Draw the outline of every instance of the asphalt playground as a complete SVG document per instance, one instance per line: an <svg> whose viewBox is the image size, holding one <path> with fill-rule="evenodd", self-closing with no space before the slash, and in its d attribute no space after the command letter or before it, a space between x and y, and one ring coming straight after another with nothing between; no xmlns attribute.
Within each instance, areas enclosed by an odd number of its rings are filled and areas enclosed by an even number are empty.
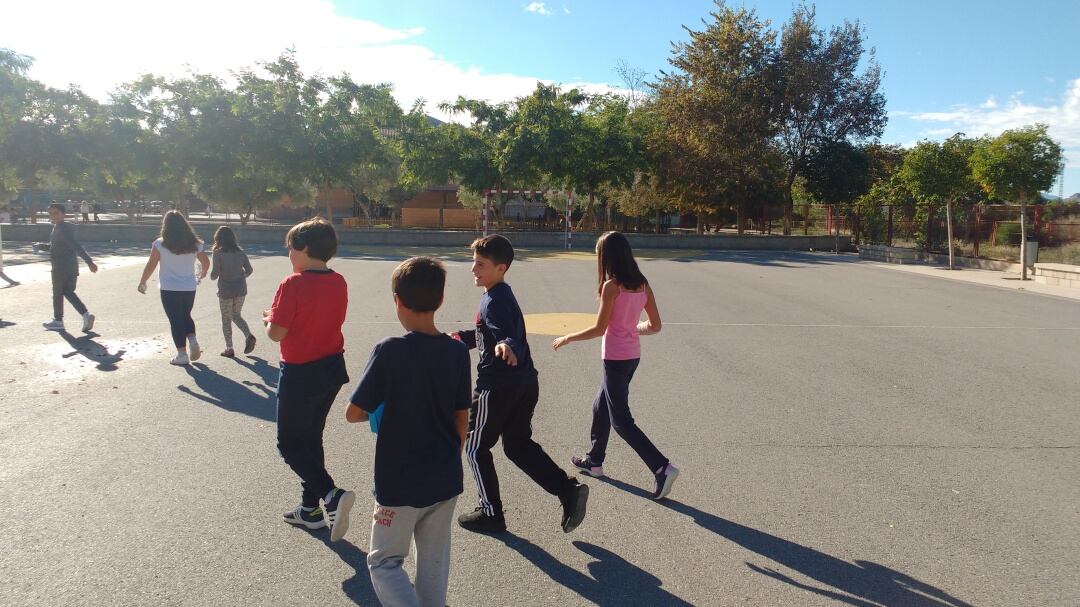
<svg viewBox="0 0 1080 607"><path fill-rule="evenodd" d="M580 529L566 535L558 528L559 504L496 452L510 532L486 537L454 528L449 604L506 606L827 605L944 607L1078 604L1080 527L1080 301L890 270L849 256L815 253L654 253L641 264L656 293L665 328L643 340L643 359L631 388L631 407L640 426L682 472L669 500L650 501L651 476L633 452L614 435L603 481L592 479L588 514ZM0 290L0 605L378 605L366 569L374 440L366 425L345 424L346 387L330 415L326 435L328 466L338 483L359 495L347 539L330 545L326 531L308 532L282 524L280 514L297 503L298 484L275 450L276 346L262 336L253 355L225 360L214 285L201 284L194 313L205 356L189 368L172 367L168 326L155 292L136 293L144 250L89 247L103 269L94 275L83 269L78 292L98 318L93 333L83 334L68 306L68 334L42 330L51 313L47 262L19 244L6 254L6 274L22 284ZM561 465L587 446L590 408L600 377L598 340L551 351L552 337L583 326L596 309L595 260L588 252L522 251L507 276L525 312L542 389L533 435ZM390 271L405 256L427 252L445 258L449 273L445 303L436 320L445 331L471 325L480 292L471 284L467 250L351 249L331 264L351 285L345 352L355 381L375 341L400 332L389 293ZM244 317L255 326L289 264L282 251L256 251ZM473 507L475 489L468 474L458 513Z"/></svg>

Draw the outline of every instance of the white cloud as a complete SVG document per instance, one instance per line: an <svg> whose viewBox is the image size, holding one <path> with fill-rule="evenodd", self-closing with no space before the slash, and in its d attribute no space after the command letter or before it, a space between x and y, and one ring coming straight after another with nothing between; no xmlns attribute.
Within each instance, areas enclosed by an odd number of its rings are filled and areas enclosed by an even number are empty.
<svg viewBox="0 0 1080 607"><path fill-rule="evenodd" d="M1080 77L1069 82L1058 103L1040 104L1026 103L1021 99L1022 91L1014 93L1006 104L998 104L992 97L986 102L977 106L960 105L947 112L917 112L909 115L909 119L943 126L928 129L921 134L926 137L939 138L957 132L963 132L970 136L996 135L1005 130L1041 123L1047 124L1050 136L1061 144L1065 152L1066 164L1069 169L1080 168Z"/></svg>
<svg viewBox="0 0 1080 607"><path fill-rule="evenodd" d="M183 75L189 69L226 76L228 72L273 59L285 49L294 46L301 66L306 72L330 75L348 72L356 81L369 83L390 82L395 85L395 97L407 110L417 98L427 99L430 114L447 119L436 107L439 102L452 101L459 95L500 102L530 93L538 80L525 74L491 73L478 66L458 66L418 42L424 27L397 29L339 14L327 0L187 0L179 11L174 4L133 0L42 0L6 4L0 26L0 40L4 46L36 58L30 76L58 88L74 83L93 96L103 99L119 85L147 72L163 75ZM595 93L614 90L605 83L566 83Z"/></svg>
<svg viewBox="0 0 1080 607"><path fill-rule="evenodd" d="M569 15L571 14L571 10L565 5L562 6L564 14Z"/></svg>
<svg viewBox="0 0 1080 607"><path fill-rule="evenodd" d="M545 16L550 16L553 12L547 8L544 2L536 2L534 1L524 7L525 11L535 13Z"/></svg>

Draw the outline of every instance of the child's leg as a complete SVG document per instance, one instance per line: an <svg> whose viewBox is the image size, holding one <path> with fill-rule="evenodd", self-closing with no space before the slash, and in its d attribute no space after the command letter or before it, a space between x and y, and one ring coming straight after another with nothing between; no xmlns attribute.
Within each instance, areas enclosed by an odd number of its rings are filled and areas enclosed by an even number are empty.
<svg viewBox="0 0 1080 607"><path fill-rule="evenodd" d="M196 334L195 325L191 314L194 306L196 291L182 291L183 296L184 316L184 320L186 328L186 335L190 336Z"/></svg>
<svg viewBox="0 0 1080 607"><path fill-rule="evenodd" d="M318 506L321 499L335 487L334 481L326 470L322 436L326 418L339 390L339 386L319 397L294 401L278 401L278 449L286 463L301 478L302 492L302 506L310 508Z"/></svg>
<svg viewBox="0 0 1080 607"><path fill-rule="evenodd" d="M233 298L219 298L219 306L221 317L223 336L226 349L233 349L232 332L233 310Z"/></svg>
<svg viewBox="0 0 1080 607"><path fill-rule="evenodd" d="M503 447L507 457L535 482L551 494L559 495L576 485L559 466L547 455L539 444L532 440L532 418L538 399L538 383L528 385L506 390L506 399L513 401L505 403L509 411L503 432Z"/></svg>
<svg viewBox="0 0 1080 607"><path fill-rule="evenodd" d="M654 473L667 464L668 460L653 444L635 422L629 410L628 401L629 384L639 363L639 359L631 360L604 360L604 388L611 425L619 436L624 439Z"/></svg>
<svg viewBox="0 0 1080 607"><path fill-rule="evenodd" d="M395 607L399 606L418 607L420 603L416 591L403 567L405 558L408 554L418 516L424 510L408 507L384 507L375 503L367 563L372 584L379 599L384 607Z"/></svg>
<svg viewBox="0 0 1080 607"><path fill-rule="evenodd" d="M478 489L479 497L479 506L489 515L494 515L502 511L499 483L490 450L498 440L504 424L506 407L501 396L506 392L502 390L478 390L474 394L470 409L468 431L464 449Z"/></svg>
<svg viewBox="0 0 1080 607"><path fill-rule="evenodd" d="M186 351L186 328L183 317L183 310L184 306L182 292L175 291L161 290L160 295L163 307L170 324L170 331L174 344L178 351Z"/></svg>
<svg viewBox="0 0 1080 607"><path fill-rule="evenodd" d="M592 422L590 431L591 443L591 448L587 455L588 459L595 465L602 465L606 457L606 453L611 427L604 384L603 383L592 406Z"/></svg>
<svg viewBox="0 0 1080 607"><path fill-rule="evenodd" d="M251 336L251 332L248 325L241 315L242 308L245 300L245 296L240 296L232 299L233 304L232 305L231 316L233 321L241 331L246 338Z"/></svg>
<svg viewBox="0 0 1080 607"><path fill-rule="evenodd" d="M421 607L443 607L446 603L446 598L450 565L451 525L457 496L424 509L414 529L416 552L415 590Z"/></svg>

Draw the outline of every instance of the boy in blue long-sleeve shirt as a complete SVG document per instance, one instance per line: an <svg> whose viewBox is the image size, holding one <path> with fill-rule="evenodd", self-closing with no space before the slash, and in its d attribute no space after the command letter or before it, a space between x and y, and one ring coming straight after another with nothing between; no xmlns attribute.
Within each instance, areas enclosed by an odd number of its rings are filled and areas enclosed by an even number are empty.
<svg viewBox="0 0 1080 607"><path fill-rule="evenodd" d="M491 235L472 242L474 283L485 290L476 319L476 329L452 334L471 348L479 349L478 375L470 411L465 450L479 493L479 503L475 510L458 517L459 525L465 529L484 532L503 532L506 528L497 476L490 451L501 436L506 456L546 491L558 497L562 505L561 528L568 533L580 524L585 514L589 488L566 475L532 438L531 420L538 401L538 381L526 337L524 318L510 286L504 282L504 276L513 260L514 250L509 240L500 235Z"/></svg>

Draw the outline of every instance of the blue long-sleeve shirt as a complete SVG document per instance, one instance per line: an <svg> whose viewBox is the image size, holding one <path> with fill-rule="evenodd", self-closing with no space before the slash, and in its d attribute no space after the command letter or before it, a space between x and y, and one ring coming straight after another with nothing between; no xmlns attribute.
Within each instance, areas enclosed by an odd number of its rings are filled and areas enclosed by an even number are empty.
<svg viewBox="0 0 1080 607"><path fill-rule="evenodd" d="M478 391L526 384L538 381L527 340L523 315L510 286L505 283L499 283L484 293L476 319L476 330L458 331L457 337L471 349L479 349L478 376L475 384ZM517 358L517 365L512 367L494 354L495 345L505 343Z"/></svg>

